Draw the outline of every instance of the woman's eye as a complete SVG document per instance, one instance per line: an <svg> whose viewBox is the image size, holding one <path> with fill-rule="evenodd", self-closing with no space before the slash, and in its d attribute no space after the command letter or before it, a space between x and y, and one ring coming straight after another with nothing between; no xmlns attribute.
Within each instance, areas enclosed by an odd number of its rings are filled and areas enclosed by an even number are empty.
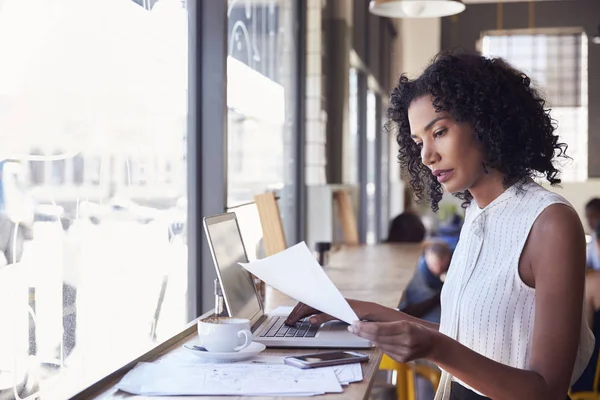
<svg viewBox="0 0 600 400"><path fill-rule="evenodd" d="M443 129L440 129L434 132L434 137L436 138L441 136L446 133L447 129L445 128L441 128Z"/></svg>

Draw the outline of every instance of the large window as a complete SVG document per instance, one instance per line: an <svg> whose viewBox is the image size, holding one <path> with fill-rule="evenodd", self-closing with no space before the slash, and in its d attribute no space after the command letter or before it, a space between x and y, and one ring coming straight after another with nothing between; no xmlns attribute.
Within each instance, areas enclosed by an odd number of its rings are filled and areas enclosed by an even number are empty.
<svg viewBox="0 0 600 400"><path fill-rule="evenodd" d="M262 234L255 207L239 206L253 201L253 196L268 191L275 191L280 198L279 204L288 239L293 236L296 201L294 182L296 164L294 140L296 96L295 86L297 81L296 71L295 2L287 0L249 1L229 0L228 17L227 97L228 117L228 131L227 206L238 214L242 226L246 228L244 236L249 257L254 259Z"/></svg>
<svg viewBox="0 0 600 400"><path fill-rule="evenodd" d="M344 138L343 167L343 177L344 183L351 184L359 184L359 136L359 97L358 70L352 67L349 71L349 116L348 114L349 125L348 136Z"/></svg>
<svg viewBox="0 0 600 400"><path fill-rule="evenodd" d="M534 85L542 91L548 100L547 106L551 109L551 115L558 125L557 133L561 141L568 144L567 154L573 159L562 163L562 180L567 181L583 181L587 179L588 141L588 93L587 66L588 62L587 51L587 35L579 32L549 32L541 31L537 33L513 32L509 31L502 33L486 33L482 40L482 51L484 55L501 57L530 76Z"/></svg>
<svg viewBox="0 0 600 400"><path fill-rule="evenodd" d="M390 149L395 143L393 136L384 129L382 119L378 121L380 127L379 131L380 153L380 196L379 200L380 204L379 229L379 237L380 241L387 240L388 226L390 218L390 209L389 205L390 201L390 182L391 178L390 173L390 166L398 167L396 160L390 156ZM382 104L380 99L380 110L387 110L387 107ZM379 116L381 117L381 111L380 111Z"/></svg>
<svg viewBox="0 0 600 400"><path fill-rule="evenodd" d="M375 243L378 237L377 228L377 217L376 210L379 205L376 197L377 177L378 162L379 158L376 152L376 148L377 127L379 122L377 119L377 95L371 90L367 90L366 109L367 113L366 138L367 147L366 152L366 168L367 172L366 189L367 200L366 204L367 218L366 243L370 244Z"/></svg>
<svg viewBox="0 0 600 400"><path fill-rule="evenodd" d="M184 146L187 112L187 14L184 0L3 0L0 9L0 133L3 137L0 161L0 355L0 398L9 397L16 390L23 399L38 390L42 398L65 398L134 358L186 324L187 250L185 230L186 218L186 171Z"/></svg>

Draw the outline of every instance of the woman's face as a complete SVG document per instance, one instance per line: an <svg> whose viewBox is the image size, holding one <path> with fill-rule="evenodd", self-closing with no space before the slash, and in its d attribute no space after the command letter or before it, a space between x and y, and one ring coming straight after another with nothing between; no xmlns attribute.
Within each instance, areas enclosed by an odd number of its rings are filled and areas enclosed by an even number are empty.
<svg viewBox="0 0 600 400"><path fill-rule="evenodd" d="M482 153L476 144L472 128L467 123L459 123L448 113L444 111L436 112L430 96L422 96L413 101L408 110L408 116L411 132L411 136L421 149L421 157L423 164L427 166L446 190L452 193L460 192L469 189L479 181L485 174L484 170Z"/></svg>

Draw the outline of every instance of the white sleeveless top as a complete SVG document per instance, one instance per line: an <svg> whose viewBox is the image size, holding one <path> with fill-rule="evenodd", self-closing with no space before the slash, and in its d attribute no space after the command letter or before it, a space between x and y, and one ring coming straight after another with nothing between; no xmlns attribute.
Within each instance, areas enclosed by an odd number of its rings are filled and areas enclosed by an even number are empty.
<svg viewBox="0 0 600 400"><path fill-rule="evenodd" d="M558 203L571 206L563 197L547 190L528 179L520 191L513 185L482 210L472 201L468 208L458 244L454 252L441 295L441 315L440 332L456 340L471 349L495 361L520 369L529 369L534 326L535 300L535 289L528 286L521 280L518 268L521 253L532 226L541 212L551 205ZM594 347L594 337L582 314L580 342L571 382L576 381L587 365ZM442 377L435 400L449 400L451 379L472 390L468 385L442 371Z"/></svg>

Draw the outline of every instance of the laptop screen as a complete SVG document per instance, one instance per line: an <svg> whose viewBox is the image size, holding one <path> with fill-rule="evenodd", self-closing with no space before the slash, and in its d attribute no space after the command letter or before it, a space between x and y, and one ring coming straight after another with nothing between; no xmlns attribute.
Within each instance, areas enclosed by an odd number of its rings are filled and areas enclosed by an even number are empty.
<svg viewBox="0 0 600 400"><path fill-rule="evenodd" d="M248 262L241 236L234 213L219 216L206 218L206 228L213 251L214 258L223 290L225 299L230 315L234 317L252 319L261 309L250 274L242 267L237 262Z"/></svg>

